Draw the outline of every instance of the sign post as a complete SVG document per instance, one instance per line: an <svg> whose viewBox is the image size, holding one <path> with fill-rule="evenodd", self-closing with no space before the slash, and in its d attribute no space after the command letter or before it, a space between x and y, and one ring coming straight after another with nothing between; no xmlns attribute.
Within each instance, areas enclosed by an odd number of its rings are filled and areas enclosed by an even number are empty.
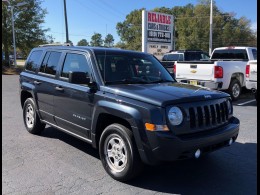
<svg viewBox="0 0 260 195"><path fill-rule="evenodd" d="M172 15L162 13L154 12L143 10L142 13L142 51L145 52L150 53L157 57L159 59L161 59L163 55L164 54L170 50L172 50L173 42L173 25L174 20Z"/></svg>

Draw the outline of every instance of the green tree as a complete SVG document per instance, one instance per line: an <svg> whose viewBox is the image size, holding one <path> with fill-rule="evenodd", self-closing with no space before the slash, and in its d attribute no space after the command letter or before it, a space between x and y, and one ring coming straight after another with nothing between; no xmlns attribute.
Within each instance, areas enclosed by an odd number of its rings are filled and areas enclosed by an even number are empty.
<svg viewBox="0 0 260 195"><path fill-rule="evenodd" d="M118 22L116 28L117 28L117 32L120 37L122 42L125 44L127 50L128 49L133 50L137 50L141 51L142 45L141 35L142 33L142 10L144 9L140 9L132 11L130 14L129 13L126 17L126 20L123 22Z"/></svg>
<svg viewBox="0 0 260 195"><path fill-rule="evenodd" d="M127 49L127 47L126 43L125 43L121 41L117 42L119 43L116 43L114 47L122 49Z"/></svg>
<svg viewBox="0 0 260 195"><path fill-rule="evenodd" d="M14 6L14 20L16 40L16 47L22 51L27 56L31 49L41 44L49 43L53 40L51 36L46 36L46 32L50 29L42 29L41 26L44 22L44 18L47 12L46 9L41 8L41 0L9 0L11 5ZM3 39L2 47L5 53L6 60L9 60L9 55L10 51L13 51L12 27L11 16L11 12L9 8L7 3L2 2L2 41ZM20 7L16 7L17 3L21 3L19 2L24 2L28 4Z"/></svg>
<svg viewBox="0 0 260 195"><path fill-rule="evenodd" d="M94 33L94 34L91 38L90 44L92 45L90 46L102 46L103 44L102 35L99 33Z"/></svg>
<svg viewBox="0 0 260 195"><path fill-rule="evenodd" d="M107 34L107 36L106 36L104 41L104 45L108 47L112 47L114 44L114 39L112 35L111 34Z"/></svg>
<svg viewBox="0 0 260 195"><path fill-rule="evenodd" d="M174 16L174 25L176 45L175 49L201 49L208 52L209 46L210 10L210 0L199 0L197 5L189 4L182 6L176 6L171 8L161 7L153 9L152 11L170 14ZM251 30L250 27L251 22L244 17L236 19L234 13L228 13L220 11L214 1L213 8L213 48L232 45L247 46L256 46L257 38L256 33ZM134 10L127 15L125 20L116 24L117 32L121 39L121 43L115 46L124 46L128 49L141 50L141 38L142 34L141 29L141 15L142 9Z"/></svg>
<svg viewBox="0 0 260 195"><path fill-rule="evenodd" d="M89 44L87 40L85 39L81 39L77 44L77 46L89 46Z"/></svg>

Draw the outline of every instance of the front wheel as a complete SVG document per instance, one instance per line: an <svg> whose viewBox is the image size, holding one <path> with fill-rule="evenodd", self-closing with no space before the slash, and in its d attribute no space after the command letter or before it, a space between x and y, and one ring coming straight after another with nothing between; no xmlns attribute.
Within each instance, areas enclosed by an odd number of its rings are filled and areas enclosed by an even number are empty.
<svg viewBox="0 0 260 195"><path fill-rule="evenodd" d="M101 161L104 168L109 175L113 178L119 181L126 181L132 179L140 173L142 169L142 163L137 149L135 145L134 140L133 133L129 129L122 125L118 124L112 124L105 128L101 136L99 144L99 152Z"/></svg>
<svg viewBox="0 0 260 195"><path fill-rule="evenodd" d="M230 94L233 101L239 100L238 99L241 93L241 89L242 90L240 82L236 79L232 79L228 89L228 93Z"/></svg>
<svg viewBox="0 0 260 195"><path fill-rule="evenodd" d="M35 103L33 99L32 98L28 98L25 102L23 108L23 113L24 123L26 128L29 133L35 134L39 134L44 130L45 126L45 124L43 123L41 123L40 119L36 111Z"/></svg>

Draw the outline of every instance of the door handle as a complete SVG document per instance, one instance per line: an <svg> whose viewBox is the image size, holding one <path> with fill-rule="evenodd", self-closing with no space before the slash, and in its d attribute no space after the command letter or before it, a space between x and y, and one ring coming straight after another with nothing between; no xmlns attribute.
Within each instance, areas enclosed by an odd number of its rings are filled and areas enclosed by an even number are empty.
<svg viewBox="0 0 260 195"><path fill-rule="evenodd" d="M58 86L54 88L58 91L64 91L64 88L60 87L62 86Z"/></svg>
<svg viewBox="0 0 260 195"><path fill-rule="evenodd" d="M34 83L34 84L38 85L42 83L40 82L35 80Z"/></svg>

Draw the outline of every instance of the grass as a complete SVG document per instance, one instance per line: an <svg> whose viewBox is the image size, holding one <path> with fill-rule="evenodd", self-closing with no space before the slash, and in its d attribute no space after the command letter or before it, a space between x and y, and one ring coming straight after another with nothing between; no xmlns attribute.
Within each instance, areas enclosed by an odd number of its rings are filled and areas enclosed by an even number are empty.
<svg viewBox="0 0 260 195"><path fill-rule="evenodd" d="M24 66L17 66L16 68L13 66L6 66L2 65L2 75L19 75L22 70L23 70Z"/></svg>

